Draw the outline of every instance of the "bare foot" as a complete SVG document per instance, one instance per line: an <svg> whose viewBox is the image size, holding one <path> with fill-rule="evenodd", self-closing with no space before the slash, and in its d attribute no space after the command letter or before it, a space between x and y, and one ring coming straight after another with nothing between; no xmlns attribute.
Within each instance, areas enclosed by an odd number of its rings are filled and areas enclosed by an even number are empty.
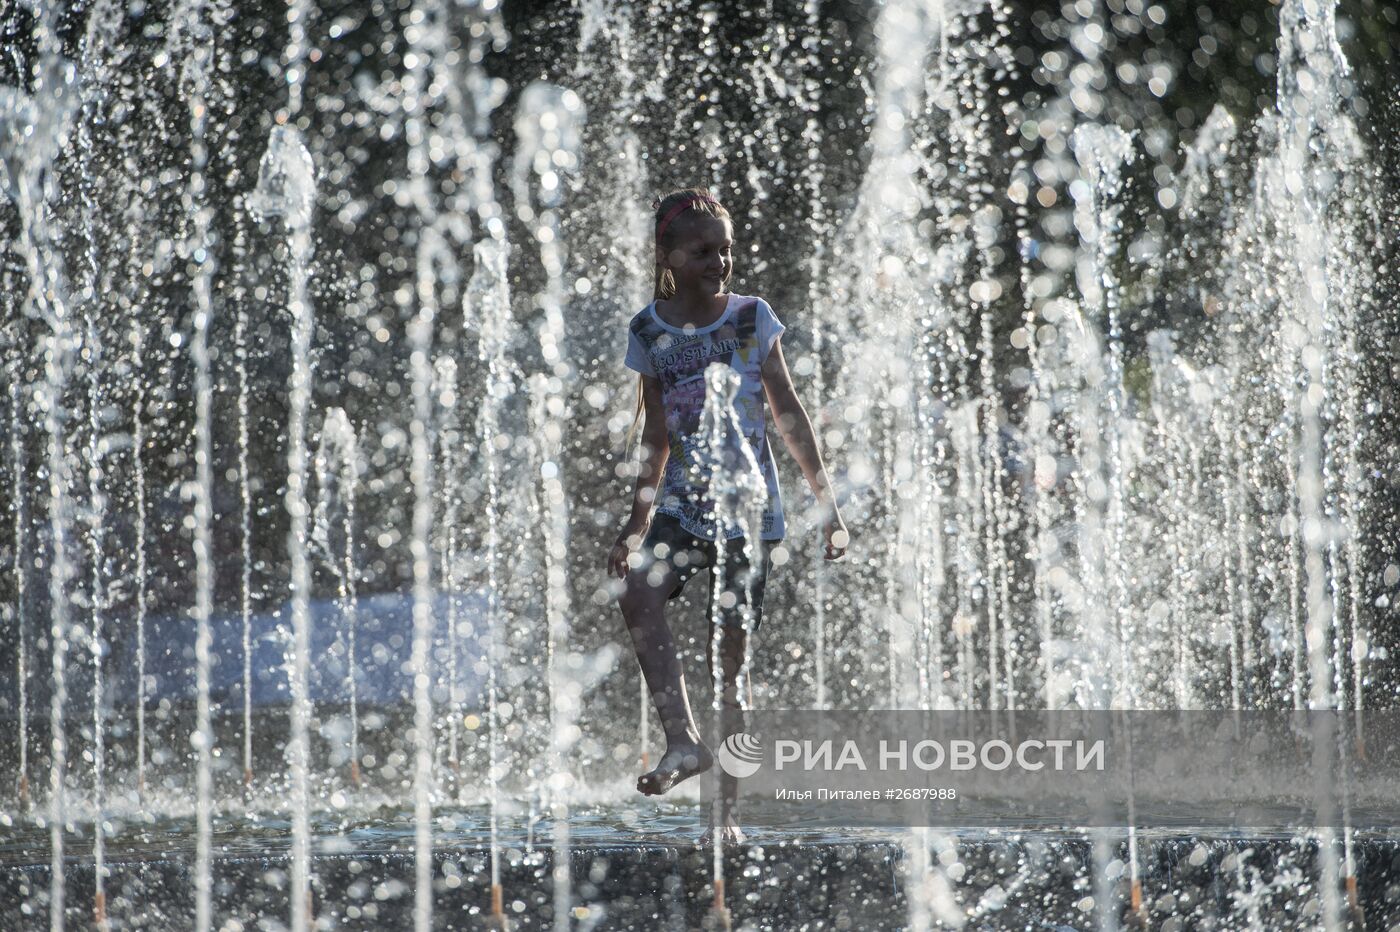
<svg viewBox="0 0 1400 932"><path fill-rule="evenodd" d="M742 844L747 840L735 817L731 812L726 814L719 829L720 833L719 840L724 844ZM700 837L697 843L701 847L712 845L714 838L714 827L710 826Z"/></svg>
<svg viewBox="0 0 1400 932"><path fill-rule="evenodd" d="M662 795L684 780L710 769L713 764L713 757L706 745L695 743L668 746L667 751L653 770L639 777L637 784L639 792L645 795Z"/></svg>

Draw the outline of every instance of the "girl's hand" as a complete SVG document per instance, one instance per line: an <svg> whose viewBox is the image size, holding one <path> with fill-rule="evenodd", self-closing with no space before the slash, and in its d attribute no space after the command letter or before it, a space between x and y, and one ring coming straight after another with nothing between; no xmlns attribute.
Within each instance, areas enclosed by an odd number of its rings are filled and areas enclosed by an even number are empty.
<svg viewBox="0 0 1400 932"><path fill-rule="evenodd" d="M849 535L838 511L833 510L825 522L823 527L825 540L825 559L829 561L838 561L844 558L849 542Z"/></svg>
<svg viewBox="0 0 1400 932"><path fill-rule="evenodd" d="M634 528L630 525L624 527L610 551L607 568L609 576L613 576L620 579L625 578L629 568L628 558L632 552L638 549L645 538L647 528Z"/></svg>

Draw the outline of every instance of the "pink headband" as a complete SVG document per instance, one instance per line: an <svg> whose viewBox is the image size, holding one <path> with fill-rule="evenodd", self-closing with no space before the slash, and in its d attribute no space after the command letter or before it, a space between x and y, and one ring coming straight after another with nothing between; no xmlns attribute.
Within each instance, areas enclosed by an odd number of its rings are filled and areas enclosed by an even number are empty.
<svg viewBox="0 0 1400 932"><path fill-rule="evenodd" d="M711 196L706 194L693 194L671 209L659 223L656 232L656 241L660 241L665 229L674 218L698 201L705 201L719 207L719 202Z"/></svg>

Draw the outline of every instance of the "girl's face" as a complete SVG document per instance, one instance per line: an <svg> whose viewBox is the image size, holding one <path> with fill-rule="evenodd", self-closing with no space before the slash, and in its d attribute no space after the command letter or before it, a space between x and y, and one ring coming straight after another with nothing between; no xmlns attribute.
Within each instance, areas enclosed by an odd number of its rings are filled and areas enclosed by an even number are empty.
<svg viewBox="0 0 1400 932"><path fill-rule="evenodd" d="M725 282L732 273L733 266L731 253L732 243L730 223L727 219L717 218L706 215L694 215L677 224L675 242L662 258L662 264L671 270L675 280L677 292L714 295L722 293Z"/></svg>

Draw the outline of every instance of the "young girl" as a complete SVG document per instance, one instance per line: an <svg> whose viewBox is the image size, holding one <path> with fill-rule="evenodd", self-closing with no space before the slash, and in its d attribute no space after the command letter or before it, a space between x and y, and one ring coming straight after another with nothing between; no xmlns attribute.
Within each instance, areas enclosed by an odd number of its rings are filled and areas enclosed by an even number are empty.
<svg viewBox="0 0 1400 932"><path fill-rule="evenodd" d="M751 629L757 629L772 547L784 537L783 508L765 427L764 396L773 411L775 425L824 511L825 559L841 559L849 540L831 489L811 423L793 387L779 341L784 328L766 301L725 291L732 272L732 228L728 212L702 188L679 189L655 203L656 298L630 321L625 365L639 373L638 417L643 416L641 459L631 513L608 557L608 573L626 581L619 603L668 743L656 768L638 778L639 792L658 795L712 766L712 755L699 736L688 700L682 669L663 608L701 568L716 564L716 546L726 546L718 623L723 705L728 709L740 708L738 685L746 649L742 613L751 592ZM701 443L699 427L706 391L705 369L712 364L729 364L743 379L734 404L745 438L763 474L768 494L753 567L746 557L744 539L735 530L721 543L707 489L689 468ZM737 836L737 826L725 826L726 835Z"/></svg>

